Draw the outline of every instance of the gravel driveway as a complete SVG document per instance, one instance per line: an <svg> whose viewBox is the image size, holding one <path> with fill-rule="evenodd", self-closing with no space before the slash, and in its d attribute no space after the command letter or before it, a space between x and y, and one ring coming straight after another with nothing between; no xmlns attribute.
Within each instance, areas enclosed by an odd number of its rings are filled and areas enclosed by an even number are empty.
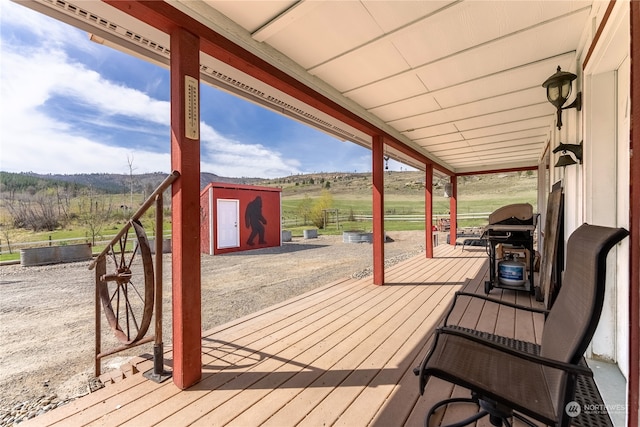
<svg viewBox="0 0 640 427"><path fill-rule="evenodd" d="M88 263L74 263L40 267L2 266L0 272L0 426L12 425L17 419L49 409L89 392L89 385L93 382L94 325L94 272L87 269ZM204 330L272 305L338 279L354 275L363 276L371 273L372 249L369 243L342 243L342 236L321 236L316 239L295 238L279 247L215 256L202 255L202 317ZM424 250L424 232L420 231L388 232L389 241L385 245L385 259L388 264L416 255ZM163 330L165 346L171 343L171 257L164 255L164 323ZM152 354L152 344L147 344L103 361L103 371L118 367L130 357L144 353ZM116 343L105 325L103 331L103 349Z"/></svg>

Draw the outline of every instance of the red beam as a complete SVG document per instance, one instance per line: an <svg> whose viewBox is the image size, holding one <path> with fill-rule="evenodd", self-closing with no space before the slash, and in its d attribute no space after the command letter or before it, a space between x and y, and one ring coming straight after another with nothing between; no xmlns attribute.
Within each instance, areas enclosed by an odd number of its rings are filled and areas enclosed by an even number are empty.
<svg viewBox="0 0 640 427"><path fill-rule="evenodd" d="M373 198L372 205L373 227L373 258L374 284L379 285L384 284L384 242L385 238L384 223L384 172L383 168L384 144L384 138L381 136L374 136L372 142L372 164Z"/></svg>
<svg viewBox="0 0 640 427"><path fill-rule="evenodd" d="M452 176L453 172L431 160L417 151L405 145L398 140L342 106L300 82L294 78L250 52L242 48L206 26L163 1L103 0L110 5L162 31L170 34L175 27L186 28L201 39L201 50L215 58L323 112L352 127L373 137L378 135L384 137L388 145L424 164L433 164L434 168L448 175Z"/></svg>
<svg viewBox="0 0 640 427"><path fill-rule="evenodd" d="M640 407L640 271L640 83L640 2L630 1L631 53L631 104L630 139L630 215L629 219L630 229L630 253L629 258L630 278L629 285L630 327L629 350L629 374L628 397L629 408L628 419L628 426L635 426L640 425L639 411Z"/></svg>
<svg viewBox="0 0 640 427"><path fill-rule="evenodd" d="M426 165L425 178L425 213L426 257L429 258L433 258L433 249L434 251L433 242L433 167L430 165Z"/></svg>
<svg viewBox="0 0 640 427"><path fill-rule="evenodd" d="M480 175L487 174L506 173L513 172L530 171L535 171L539 170L537 165L533 166L514 168L508 168L488 170L481 171L469 172L458 173L455 175L460 176Z"/></svg>
<svg viewBox="0 0 640 427"><path fill-rule="evenodd" d="M200 138L187 123L191 122L184 116L189 104L185 94L188 78L195 79L195 94L199 100L199 38L183 29L174 29L171 34L171 156L172 170L180 171L180 176L172 185L172 287L173 327L173 381L179 388L184 389L198 382L201 377L201 278L200 251ZM193 121L199 134L199 104L195 105Z"/></svg>

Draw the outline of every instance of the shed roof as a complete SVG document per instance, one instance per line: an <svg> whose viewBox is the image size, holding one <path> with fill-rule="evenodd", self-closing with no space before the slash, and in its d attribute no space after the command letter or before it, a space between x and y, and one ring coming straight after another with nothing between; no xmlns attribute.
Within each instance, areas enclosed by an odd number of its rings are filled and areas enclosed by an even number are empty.
<svg viewBox="0 0 640 427"><path fill-rule="evenodd" d="M221 182L211 182L205 186L205 188L200 192L201 195L208 191L209 188L220 188L238 190L244 190L268 192L280 192L283 190L281 188L273 187L259 186L240 184Z"/></svg>

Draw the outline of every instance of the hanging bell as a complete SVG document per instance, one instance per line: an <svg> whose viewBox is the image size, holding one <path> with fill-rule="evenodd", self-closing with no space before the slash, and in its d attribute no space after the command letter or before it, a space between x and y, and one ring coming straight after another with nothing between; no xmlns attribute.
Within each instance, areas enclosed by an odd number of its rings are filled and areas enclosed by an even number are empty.
<svg viewBox="0 0 640 427"><path fill-rule="evenodd" d="M576 164L576 162L570 155L566 154L565 154L561 156L560 157L555 165L555 167L564 167Z"/></svg>

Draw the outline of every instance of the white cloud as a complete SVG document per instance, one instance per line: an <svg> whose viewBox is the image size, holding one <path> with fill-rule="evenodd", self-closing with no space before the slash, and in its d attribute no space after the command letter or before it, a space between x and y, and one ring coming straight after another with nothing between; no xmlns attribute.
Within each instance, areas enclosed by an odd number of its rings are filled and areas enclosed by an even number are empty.
<svg viewBox="0 0 640 427"><path fill-rule="evenodd" d="M200 135L201 139L201 167L203 171L210 171L222 176L251 177L264 177L269 178L286 176L299 172L299 163L296 159L284 160L281 154L273 151L259 144L245 144L223 137L210 126L205 123L201 123Z"/></svg>
<svg viewBox="0 0 640 427"><path fill-rule="evenodd" d="M9 25L13 28L19 29L30 32L41 40L45 40L49 46L75 45L79 48L85 48L89 50L95 48L90 44L86 44L87 34L80 31L69 31L69 26L59 21L50 18L40 13L35 12L23 5L7 0L0 0L0 18L3 22L3 25Z"/></svg>
<svg viewBox="0 0 640 427"><path fill-rule="evenodd" d="M67 62L67 57L62 50L24 49L14 51L3 43L2 50L2 68L0 122L2 153L0 168L7 171L32 171L46 173L121 172L126 165L126 154L133 152L136 158L144 158L147 171L167 170L169 166L168 154L147 152L140 150L109 146L100 141L77 135L73 130L74 117L49 117L40 109L47 100L56 94L75 97L85 103L100 108L107 114L117 114L134 115L135 108L124 106L122 102L116 102L117 98L133 100L128 105L152 112L151 116L157 123L161 123L162 108L168 114L167 104L152 100L130 89L116 86L101 79L98 74L79 65ZM114 101L112 106L104 108L104 99L110 99Z"/></svg>
<svg viewBox="0 0 640 427"><path fill-rule="evenodd" d="M30 30L29 45L16 38L17 31L10 37L3 37L0 53L2 60L0 119L0 169L13 172L28 171L43 173L81 173L100 172L123 173L127 168L127 155L136 158L136 173L168 171L170 166L169 102L154 99L141 90L111 82L86 65L70 59L65 50L71 46L88 54L107 47L93 46L84 33L20 6L3 1L0 17L4 35L17 25L22 32ZM296 160L285 160L281 154L261 145L244 143L224 137L207 124L202 122L201 133L202 171L210 171L222 176L278 177L298 172L299 164ZM102 140L95 136L98 132L79 134L75 122L80 118L47 114L43 107L54 95L99 112L96 117L82 123L86 127L92 124L107 125L116 130L132 124L118 123L117 118L135 119L135 130L157 135L161 125L167 127L167 144L164 152L149 151L133 145L125 147L109 145L109 134Z"/></svg>

